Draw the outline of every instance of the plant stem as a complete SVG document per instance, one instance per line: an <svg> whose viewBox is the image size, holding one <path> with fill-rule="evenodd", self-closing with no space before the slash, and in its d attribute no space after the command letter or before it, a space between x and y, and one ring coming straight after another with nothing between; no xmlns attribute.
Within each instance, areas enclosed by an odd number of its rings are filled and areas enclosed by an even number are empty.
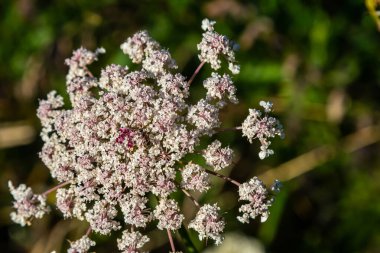
<svg viewBox="0 0 380 253"><path fill-rule="evenodd" d="M231 131L241 130L243 128L240 126L238 127L225 128L221 128L217 129L218 132Z"/></svg>
<svg viewBox="0 0 380 253"><path fill-rule="evenodd" d="M199 208L200 206L200 204L196 201L192 195L190 195L190 193L186 190L181 188L181 189L185 194L186 196L190 198L195 205Z"/></svg>
<svg viewBox="0 0 380 253"><path fill-rule="evenodd" d="M206 172L213 175L223 179L232 183L239 187L241 184L235 180L232 179L227 176L223 175L213 171L205 169Z"/></svg>
<svg viewBox="0 0 380 253"><path fill-rule="evenodd" d="M167 229L167 232L169 240L171 247L172 252L174 253L176 252L174 243L171 233L169 229Z"/></svg>
<svg viewBox="0 0 380 253"><path fill-rule="evenodd" d="M87 67L84 67L85 70L88 75L92 78L94 77L94 76Z"/></svg>
<svg viewBox="0 0 380 253"><path fill-rule="evenodd" d="M92 231L91 226L87 229L86 234L86 236L89 236Z"/></svg>
<svg viewBox="0 0 380 253"><path fill-rule="evenodd" d="M64 182L46 191L41 195L44 195L45 196L54 191L71 183L71 181L66 181L68 182Z"/></svg>
<svg viewBox="0 0 380 253"><path fill-rule="evenodd" d="M188 82L189 87L190 85L196 76L199 72L201 68L202 68L205 63L206 62L202 61L194 72L189 81Z"/></svg>

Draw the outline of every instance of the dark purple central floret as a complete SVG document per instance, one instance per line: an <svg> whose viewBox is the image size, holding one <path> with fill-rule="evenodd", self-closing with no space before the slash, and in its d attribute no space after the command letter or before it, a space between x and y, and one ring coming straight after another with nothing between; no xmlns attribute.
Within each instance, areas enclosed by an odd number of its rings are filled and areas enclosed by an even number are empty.
<svg viewBox="0 0 380 253"><path fill-rule="evenodd" d="M133 133L130 129L121 127L119 130L119 135L116 140L116 142L120 144L123 143L126 138L128 142L127 144L128 148L132 148L134 144L132 139L134 134Z"/></svg>

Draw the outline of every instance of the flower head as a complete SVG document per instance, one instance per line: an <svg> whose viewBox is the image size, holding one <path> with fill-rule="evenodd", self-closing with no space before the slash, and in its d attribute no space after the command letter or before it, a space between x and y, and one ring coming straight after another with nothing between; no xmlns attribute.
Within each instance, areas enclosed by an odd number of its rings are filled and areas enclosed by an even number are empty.
<svg viewBox="0 0 380 253"><path fill-rule="evenodd" d="M215 171L220 170L225 168L232 164L233 156L233 150L228 147L223 148L221 147L222 145L220 141L216 140L213 142L204 150L203 155L206 160L206 163L214 168Z"/></svg>
<svg viewBox="0 0 380 253"><path fill-rule="evenodd" d="M124 197L119 200L119 204L124 215L124 219L126 224L128 224L132 225L136 227L145 227L147 224L151 219L151 214L148 212L146 204L148 200L146 197L143 197L137 194L126 194Z"/></svg>
<svg viewBox="0 0 380 253"><path fill-rule="evenodd" d="M243 223L248 223L250 218L254 219L259 216L261 220L261 222L265 222L269 216L269 207L272 205L273 199L270 195L263 182L256 177L252 177L249 181L240 185L239 190L239 200L248 201L248 203L242 205L239 209L240 212L242 212L242 216L239 216L237 219Z"/></svg>
<svg viewBox="0 0 380 253"><path fill-rule="evenodd" d="M212 187L209 175L218 176L239 186L240 199L250 202L240 208L242 222L259 215L263 220L269 213L270 199L263 185L256 180L242 184L216 172L232 165L233 151L216 140L204 149L200 143L220 130L219 112L228 102L237 103L236 90L230 75L214 72L202 82L207 94L195 103L190 103L190 85L196 75L189 79L177 72L178 66L168 50L162 47L145 31L140 31L125 40L120 49L137 65L131 72L127 66L112 64L101 69L100 77L94 76L87 67L106 51L102 47L93 52L84 48L74 51L72 56L65 61L69 68L66 80L70 104L65 106L63 98L54 91L48 94L47 99L41 101L37 112L42 124L41 136L44 144L39 155L51 174L60 184L52 189L57 190L56 203L64 218L75 218L86 221L90 227L87 234L75 242L71 242L70 253L87 252L95 243L89 239L90 231L104 235L108 235L123 228L122 236L118 240L118 248L123 252L138 253L150 239L141 232L154 222L160 230L174 231L181 228L185 219L177 195L183 193L191 199L199 210L188 226L198 232L200 240L211 238L218 244L222 242L225 223L216 204L200 204L187 190L205 193ZM235 59L236 45L225 36L218 34L214 28L215 22L206 19L202 22L203 36L198 46L200 63L195 75L205 63L209 63L214 70L220 69L224 57L233 75L240 71ZM268 102L260 102L265 112L264 118L258 110L251 110L242 127L238 127L249 140L256 138L262 143L260 157L265 157L271 153L268 139L282 134L278 121L265 114L271 112L272 104ZM10 214L13 221L28 226L33 218L41 218L48 210L45 194L37 195L24 185L15 188L9 183L16 211ZM273 185L273 191L278 191L278 185ZM193 162L189 162L189 157L194 157ZM210 165L213 170L203 168Z"/></svg>
<svg viewBox="0 0 380 253"><path fill-rule="evenodd" d="M70 253L87 253L88 251L91 247L96 245L95 241L93 241L86 235L84 236L78 240L73 242L70 242L70 247L67 252Z"/></svg>
<svg viewBox="0 0 380 253"><path fill-rule="evenodd" d="M228 100L233 103L238 103L238 99L237 99L235 94L236 92L236 88L233 84L231 77L229 75L225 74L222 76L216 73L212 73L211 77L207 78L203 83L204 86L207 90L206 98L209 100L215 100L219 103L217 104L223 105L225 104L224 100Z"/></svg>
<svg viewBox="0 0 380 253"><path fill-rule="evenodd" d="M182 187L187 190L196 190L201 192L206 191L208 190L210 186L209 179L209 174L207 174L205 170L199 165L191 163L190 163L186 165L181 173L182 177Z"/></svg>
<svg viewBox="0 0 380 253"><path fill-rule="evenodd" d="M197 104L190 107L189 110L187 118L189 122L195 126L197 130L196 129L197 133L202 134L206 134L211 135L215 132L213 130L220 125L220 123L218 117L218 113L219 111L217 107L202 99Z"/></svg>
<svg viewBox="0 0 380 253"><path fill-rule="evenodd" d="M122 238L118 239L117 240L118 249L122 252L125 253L144 253L139 250L140 249L148 242L149 242L149 238L147 236L143 235L138 231L134 231L124 230L122 234Z"/></svg>
<svg viewBox="0 0 380 253"><path fill-rule="evenodd" d="M239 74L240 68L235 59L235 52L234 52L237 48L236 44L228 39L225 35L221 35L214 31L214 27L215 21L210 21L206 18L202 23L202 28L204 31L202 41L198 45L198 50L200 50L199 59L202 61L210 63L212 68L217 71L221 67L221 63L220 56L222 56L227 60L229 64L229 68L233 74Z"/></svg>
<svg viewBox="0 0 380 253"><path fill-rule="evenodd" d="M272 103L268 102L261 101L260 104L264 109L265 113L263 117L261 111L254 109L249 109L249 114L243 123L242 128L243 136L246 136L251 143L254 139L258 138L261 144L259 155L260 159L263 159L273 154L273 150L269 149L269 145L272 143L267 139L273 138L277 135L284 139L284 134L282 126L276 118L268 116L267 113L272 112Z"/></svg>
<svg viewBox="0 0 380 253"><path fill-rule="evenodd" d="M184 218L184 217L180 212L177 202L171 199L161 199L159 203L156 207L153 214L158 221L158 223L157 227L162 230L162 229L166 229L175 230L179 229Z"/></svg>
<svg viewBox="0 0 380 253"><path fill-rule="evenodd" d="M113 230L120 230L120 223L114 220L117 214L117 210L114 206L110 206L106 201L100 201L95 203L93 207L93 208L89 210L86 214L86 219L90 224L91 228L96 232L106 235L110 233Z"/></svg>
<svg viewBox="0 0 380 253"><path fill-rule="evenodd" d="M27 185L21 184L15 189L11 181L9 181L8 184L11 193L14 199L13 206L17 211L11 213L11 219L16 223L20 224L21 226L30 225L33 218L42 218L46 213L50 211L50 208L46 204L46 196L42 195L37 195L33 193L31 188L26 186Z"/></svg>
<svg viewBox="0 0 380 253"><path fill-rule="evenodd" d="M206 238L210 238L214 240L216 244L220 244L223 240L222 233L224 229L225 225L224 220L220 217L219 212L220 208L216 204L212 205L208 204L204 204L199 210L194 219L190 222L189 227L197 231L199 235L199 239L202 240Z"/></svg>

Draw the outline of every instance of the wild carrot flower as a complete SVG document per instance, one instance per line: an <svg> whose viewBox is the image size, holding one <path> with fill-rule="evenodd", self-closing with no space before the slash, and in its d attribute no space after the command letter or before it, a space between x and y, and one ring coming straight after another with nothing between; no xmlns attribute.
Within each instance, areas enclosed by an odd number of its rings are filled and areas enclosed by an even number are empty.
<svg viewBox="0 0 380 253"><path fill-rule="evenodd" d="M88 68L105 50L101 48L93 52L83 48L76 50L71 57L65 61L69 68L66 80L71 107L64 107L63 98L54 91L49 93L46 100L41 100L37 113L42 125L41 138L45 142L39 155L59 185L39 195L23 184L16 188L9 182L9 187L14 199L15 212L10 213L12 220L22 225L29 225L33 218L40 218L50 210L46 204L46 195L56 189L57 206L65 218L75 218L86 221L89 226L88 232L79 240L72 242L68 252L88 252L95 242L90 239L91 233L107 235L122 229L122 236L116 241L121 252L141 252L150 239L142 233L152 222L161 230L167 230L172 252L176 252L172 234L183 226L184 216L179 202L173 198L173 192L182 192L193 201L198 211L187 227L197 231L201 240L210 238L218 244L222 243L225 224L218 204L198 203L192 196L192 191L205 192L211 188L210 177L215 175L238 186L239 200L247 202L238 209L243 214L237 218L243 223L260 216L262 221L267 219L272 201L272 192L277 192L280 185L276 182L269 191L260 180L255 177L245 183L240 183L217 172L232 165L233 150L216 139L204 149L198 144L203 136L211 136L220 130L219 112L228 102L237 103L236 90L231 75L214 72L202 82L207 94L195 104L189 104L189 88L198 72L207 62L216 72L226 60L233 75L239 73L239 66L235 59L236 44L214 30L215 22L206 19L202 22L203 36L198 45L200 64L190 79L174 71L178 68L168 50L164 49L145 31L138 32L124 42L120 47L138 67L132 72L125 66L112 64L103 68L99 77L95 77ZM250 108L248 116L240 127L235 127L251 142L257 138L261 144L260 158L265 158L274 152L269 149L270 139L276 136L283 136L283 130L277 119L268 115L272 110L271 102L259 102L265 113ZM189 154L200 157L192 161L185 159ZM202 166L195 161L206 161Z"/></svg>

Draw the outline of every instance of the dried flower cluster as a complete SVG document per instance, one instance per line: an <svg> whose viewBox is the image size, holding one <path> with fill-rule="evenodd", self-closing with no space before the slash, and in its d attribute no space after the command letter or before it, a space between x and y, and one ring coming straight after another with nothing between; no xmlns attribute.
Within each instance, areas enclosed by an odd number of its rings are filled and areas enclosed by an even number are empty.
<svg viewBox="0 0 380 253"><path fill-rule="evenodd" d="M268 207L272 204L272 191L267 189L257 177L241 184L217 172L231 165L233 158L233 150L216 140L203 150L198 146L201 136L211 136L220 129L219 112L228 102L238 103L231 75L214 73L202 83L207 91L206 97L193 104L188 103L189 87L196 73L206 63L210 63L212 69L218 70L225 58L233 75L240 71L235 59L236 44L214 31L215 22L207 20L202 21L203 39L198 45L200 65L191 80L174 71L177 67L169 52L152 39L146 31L138 32L123 43L120 49L142 68L129 72L127 67L114 64L105 67L97 79L87 68L105 49L99 49L94 52L81 48L75 51L70 59L65 60L70 69L66 79L71 109L64 109L63 98L54 91L48 94L47 100L41 101L37 114L42 124L41 138L45 142L39 156L50 170L51 174L60 184L55 188L58 208L65 217L88 221L89 231L79 240L72 242L68 252L86 252L96 243L89 238L91 232L107 235L123 228L122 237L117 240L119 251L124 252L141 252L141 248L150 240L142 233L150 222L155 222L158 229L167 230L173 253L175 249L170 234L183 226L184 217L179 204L172 196L174 192L181 191L192 199L199 210L187 227L197 231L201 240L211 238L218 244L222 242L225 223L220 213L220 209L216 203L200 205L188 191L206 192L210 187L209 176L221 176L239 187L240 200L247 201L239 210L243 213L238 219L244 223L259 216L263 222L269 215ZM250 109L249 115L240 127L235 128L251 141L257 137L261 143L260 159L274 153L268 147L270 143L268 139L283 134L281 126L275 118L267 116L273 106L267 102L261 102L265 112L264 118L259 110ZM38 196L23 184L15 189L10 182L9 186L14 199L15 212L11 214L12 220L22 225L30 225L32 218L41 218L49 209L46 205L46 196L52 189ZM203 156L205 162L203 166L194 162L185 163L183 157L189 154ZM123 220L117 218L121 213Z"/></svg>

